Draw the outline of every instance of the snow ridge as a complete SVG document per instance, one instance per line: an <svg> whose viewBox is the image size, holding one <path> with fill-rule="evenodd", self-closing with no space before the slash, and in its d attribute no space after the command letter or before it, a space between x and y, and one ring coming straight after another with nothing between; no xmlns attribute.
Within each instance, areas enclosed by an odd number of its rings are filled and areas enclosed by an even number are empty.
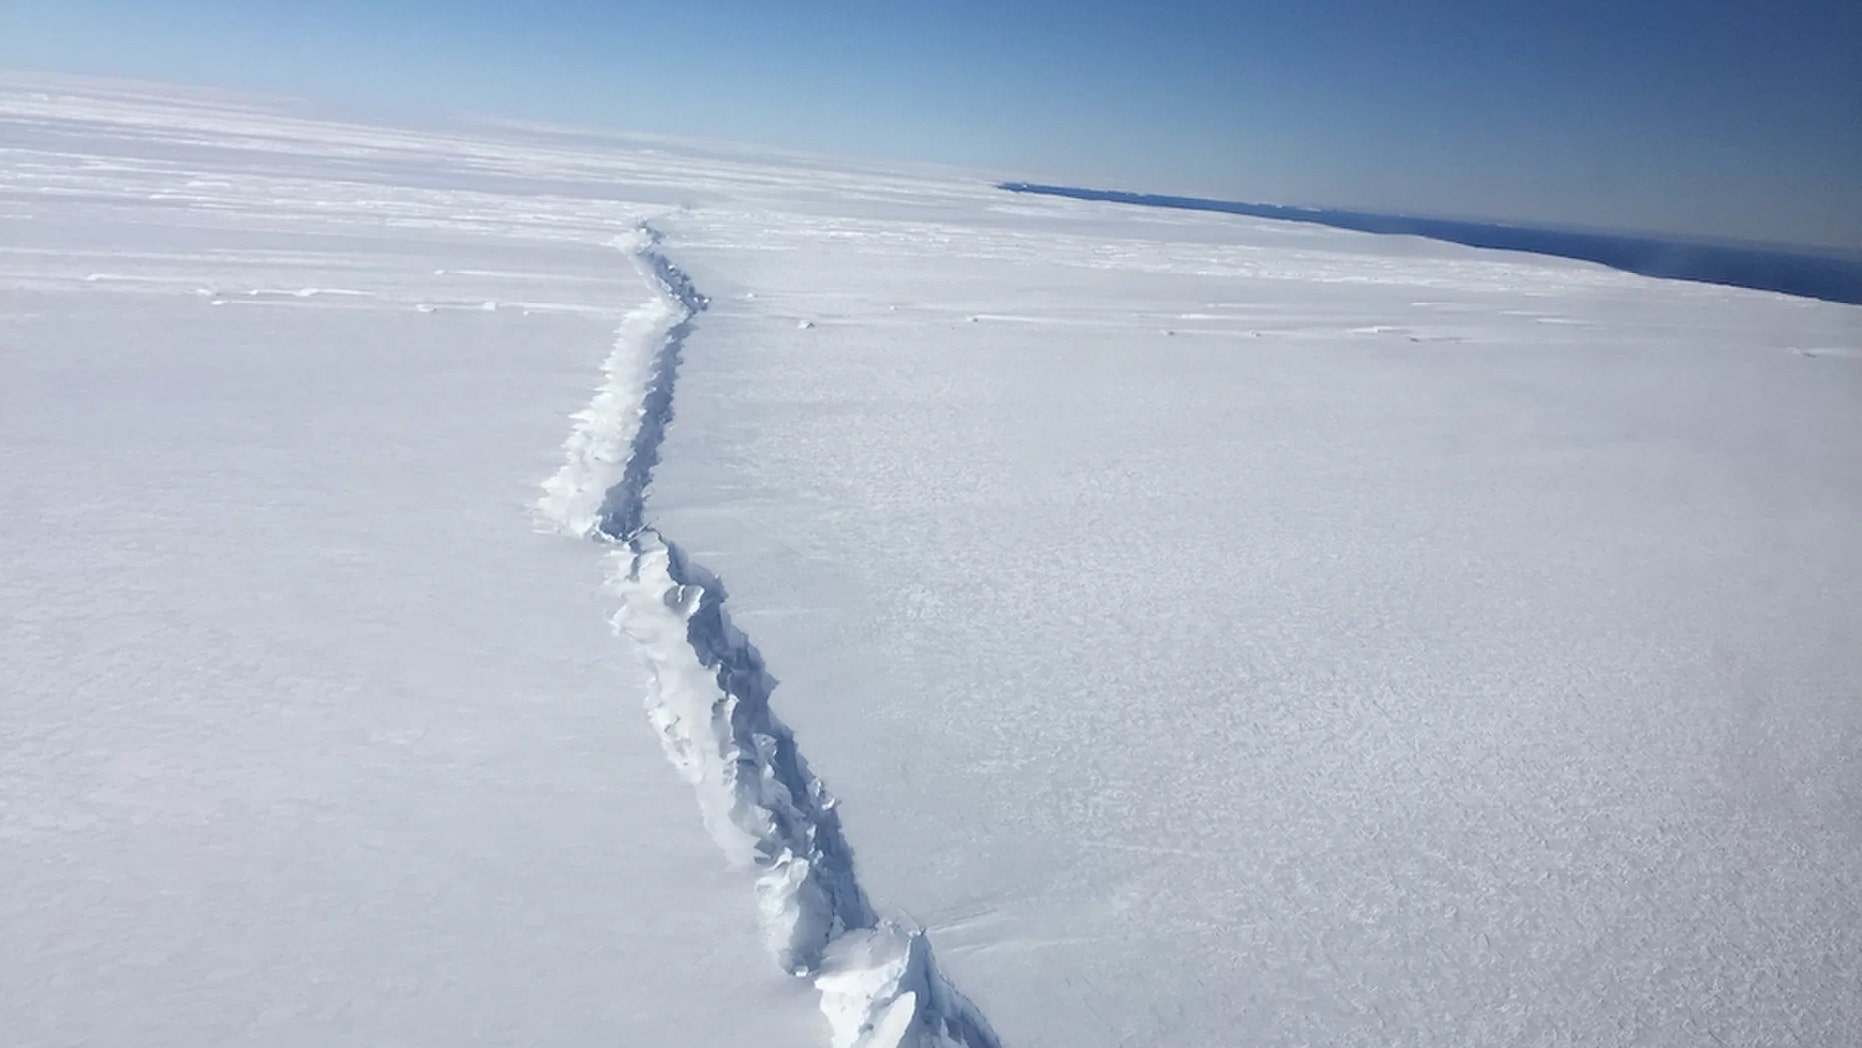
<svg viewBox="0 0 1862 1048"><path fill-rule="evenodd" d="M617 631L634 641L650 679L646 710L670 762L695 789L707 829L732 861L755 870L759 917L769 946L786 971L814 982L835 1048L1001 1048L989 1022L939 973L923 928L876 913L856 876L852 850L842 832L833 797L809 768L792 734L769 704L775 683L756 648L727 616L723 583L643 521L644 501L673 410L673 391L685 338L707 301L657 248L661 235L646 224L617 242L654 290L653 299L625 316L594 402L576 416L563 467L545 485L537 510L558 528L609 545L610 584L623 604L613 620Z"/></svg>

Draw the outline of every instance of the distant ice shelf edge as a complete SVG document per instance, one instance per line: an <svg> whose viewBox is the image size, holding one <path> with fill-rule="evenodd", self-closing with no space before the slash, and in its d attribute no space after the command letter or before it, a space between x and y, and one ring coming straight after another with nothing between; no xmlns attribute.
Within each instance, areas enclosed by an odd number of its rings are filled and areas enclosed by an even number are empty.
<svg viewBox="0 0 1862 1048"><path fill-rule="evenodd" d="M652 289L650 299L623 317L594 399L574 416L563 465L544 485L536 510L553 528L608 546L609 585L622 601L613 625L635 645L649 676L646 711L670 763L695 790L706 828L733 863L756 871L755 889L763 935L782 967L816 987L834 1048L1000 1048L1000 1041L982 1014L939 973L925 930L875 911L857 878L851 849L843 836L834 800L801 755L792 733L770 707L774 682L754 644L728 619L722 583L644 521L645 497L668 425L684 342L707 301L658 249L662 235L644 223L615 241Z"/></svg>
<svg viewBox="0 0 1862 1048"><path fill-rule="evenodd" d="M1314 224L1373 234L1418 236L1476 248L1511 251L1592 262L1637 275L1766 291L1845 304L1862 304L1862 256L1854 252L1785 248L1756 244L1716 243L1653 235L1550 228L1526 225L1232 201L1018 182L1001 182L995 188L1014 193L1153 207L1221 213Z"/></svg>

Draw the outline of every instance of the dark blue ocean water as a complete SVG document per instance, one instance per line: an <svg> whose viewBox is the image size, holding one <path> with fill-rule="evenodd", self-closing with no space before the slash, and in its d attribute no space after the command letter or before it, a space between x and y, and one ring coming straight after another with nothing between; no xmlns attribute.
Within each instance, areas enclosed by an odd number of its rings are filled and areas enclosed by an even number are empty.
<svg viewBox="0 0 1862 1048"><path fill-rule="evenodd" d="M997 186L1007 191L1149 206L1221 212L1317 224L1372 233L1414 235L1475 247L1527 252L1594 262L1640 275L1751 288L1842 303L1862 304L1862 256L1778 248L1406 216L1240 202L1014 182Z"/></svg>

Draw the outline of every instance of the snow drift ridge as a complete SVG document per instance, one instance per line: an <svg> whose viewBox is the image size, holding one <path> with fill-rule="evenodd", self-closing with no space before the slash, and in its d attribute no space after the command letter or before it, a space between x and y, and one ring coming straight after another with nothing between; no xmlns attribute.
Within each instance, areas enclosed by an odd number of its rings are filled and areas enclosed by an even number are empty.
<svg viewBox="0 0 1862 1048"><path fill-rule="evenodd" d="M769 706L775 684L753 643L728 620L723 584L643 521L644 500L672 412L673 391L684 340L707 301L657 249L661 235L645 224L618 243L654 290L653 299L625 316L605 368L606 380L564 444L566 463L545 485L538 511L563 530L612 545L610 584L623 603L614 620L617 631L634 641L650 677L647 711L669 760L696 791L707 828L733 862L756 869L759 914L769 946L788 972L814 981L837 1048L1001 1048L985 1017L939 973L923 929L877 915L859 882L831 795L809 769L790 731Z"/></svg>

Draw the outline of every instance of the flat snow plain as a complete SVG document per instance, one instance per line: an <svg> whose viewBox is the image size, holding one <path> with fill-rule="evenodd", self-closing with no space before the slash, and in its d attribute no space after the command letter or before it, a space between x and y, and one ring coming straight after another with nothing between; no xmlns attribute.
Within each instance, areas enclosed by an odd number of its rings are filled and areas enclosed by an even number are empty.
<svg viewBox="0 0 1862 1048"><path fill-rule="evenodd" d="M1243 218L1000 194L981 176L893 170L548 128L385 129L202 92L44 80L0 83L0 826L0 1029L13 1044L828 1044L814 993L768 955L746 875L727 866L639 709L650 687L610 625L602 550L540 528L532 506L648 286L618 247L643 219L710 305L692 321L645 517L729 586L728 610L781 682L771 701L828 787L872 900L925 926L942 970L1012 1046L1851 1044L1862 1016L1862 309L1637 277L1586 265Z"/></svg>

